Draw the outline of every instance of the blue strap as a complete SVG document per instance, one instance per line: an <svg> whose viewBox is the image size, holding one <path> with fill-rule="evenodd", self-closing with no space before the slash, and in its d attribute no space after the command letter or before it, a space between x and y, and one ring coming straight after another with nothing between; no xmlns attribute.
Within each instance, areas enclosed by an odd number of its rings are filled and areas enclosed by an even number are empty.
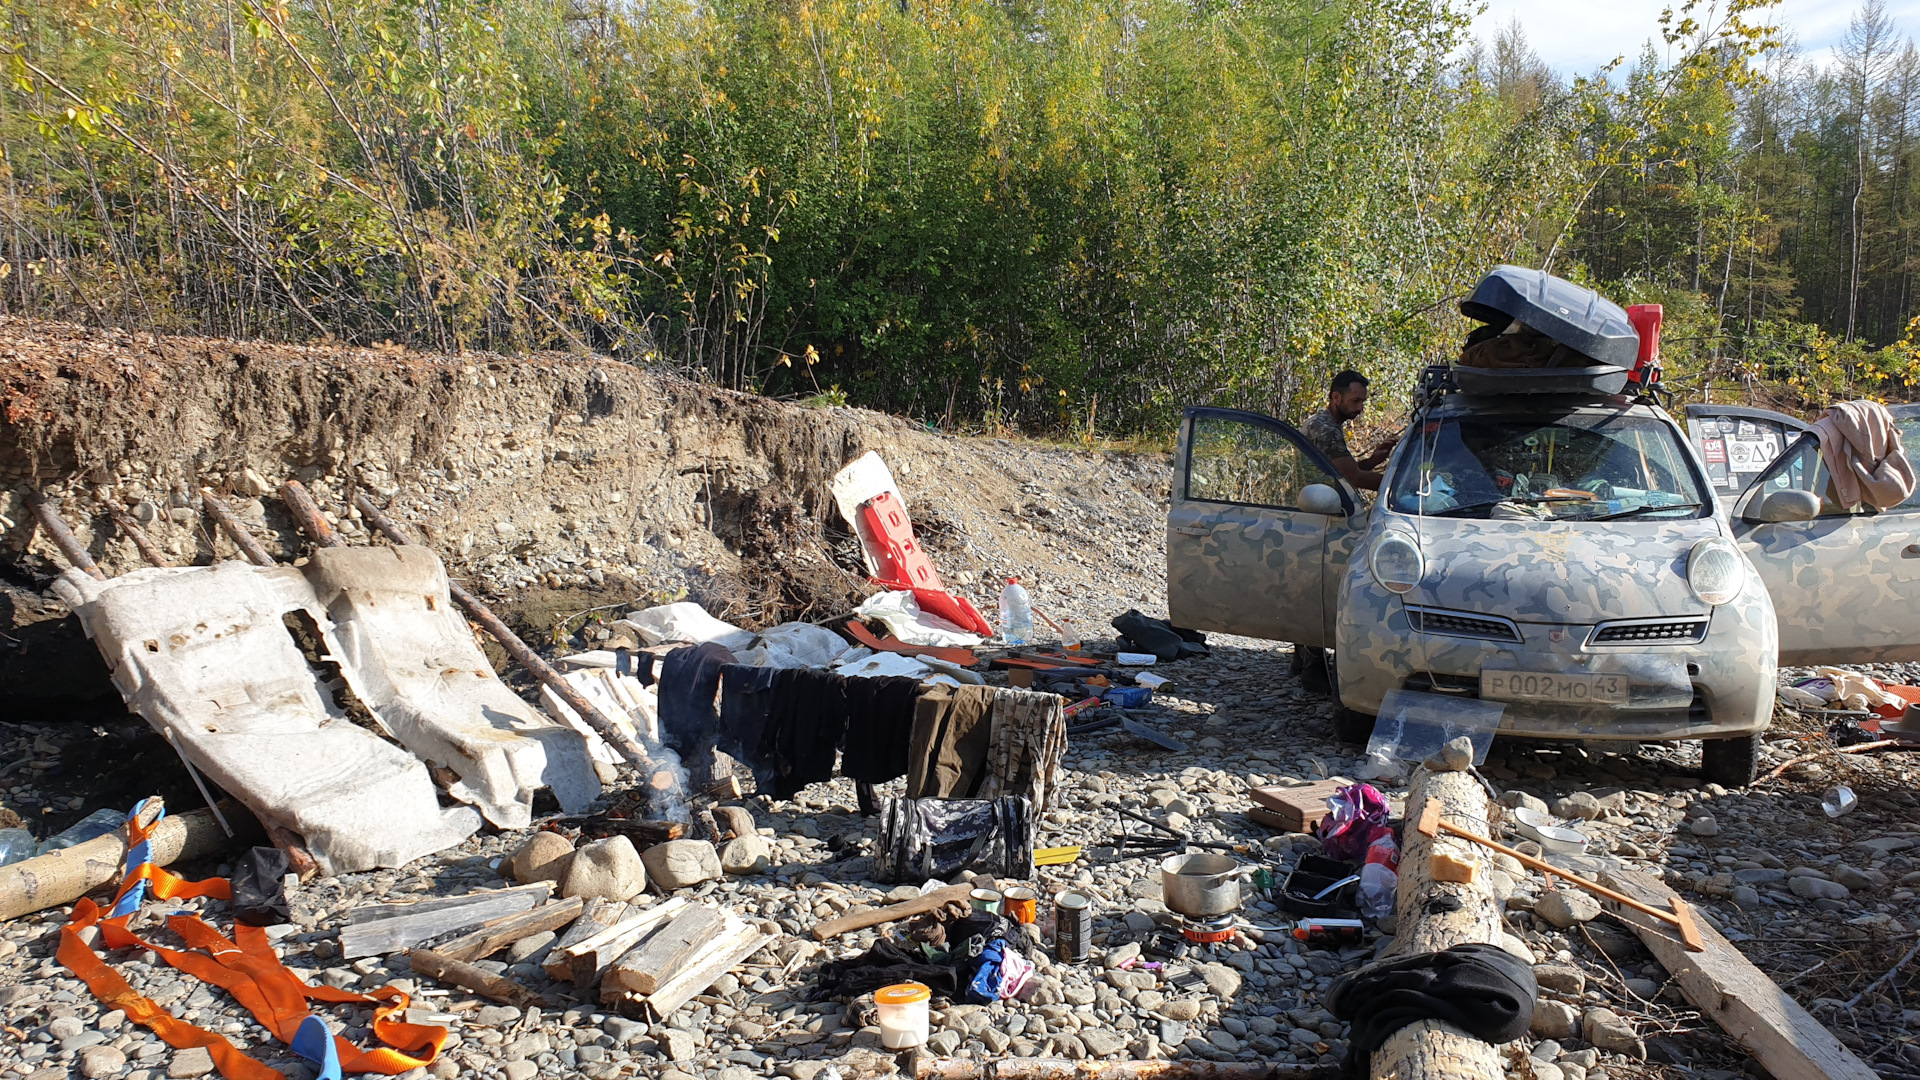
<svg viewBox="0 0 1920 1080"><path fill-rule="evenodd" d="M342 1072L335 1041L332 1034L319 1016L309 1014L301 1023L291 1044L291 1050L297 1055L312 1063L318 1070L317 1080L341 1080Z"/></svg>
<svg viewBox="0 0 1920 1080"><path fill-rule="evenodd" d="M148 879L141 877L135 881L133 887L116 900L107 917L116 918L136 912L145 898L149 888ZM129 877L151 861L151 840L143 840L129 848L124 861ZM127 815L128 828L130 833L147 803L148 799L142 799ZM156 826L165 816L164 805L153 822Z"/></svg>

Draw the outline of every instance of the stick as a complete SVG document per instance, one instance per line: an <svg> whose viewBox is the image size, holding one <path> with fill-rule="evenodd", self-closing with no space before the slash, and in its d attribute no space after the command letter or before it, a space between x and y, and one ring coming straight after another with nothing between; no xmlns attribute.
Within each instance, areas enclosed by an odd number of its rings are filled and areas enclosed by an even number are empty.
<svg viewBox="0 0 1920 1080"><path fill-rule="evenodd" d="M936 910L951 902L967 902L972 890L971 884L953 885L902 903L852 913L816 925L812 932L816 940L825 941L838 935L915 916Z"/></svg>
<svg viewBox="0 0 1920 1080"><path fill-rule="evenodd" d="M80 844L0 867L0 922L76 901L94 890L120 881L126 848L124 827ZM154 866L166 866L180 860L204 857L225 850L229 841L212 814L204 810L169 816L154 827L149 837L151 860ZM162 803L156 798L150 801L151 811L157 814Z"/></svg>
<svg viewBox="0 0 1920 1080"><path fill-rule="evenodd" d="M462 936L431 950L438 955L462 962L481 960L509 944L535 934L557 930L580 917L585 904L579 897L568 897L524 912L495 919Z"/></svg>
<svg viewBox="0 0 1920 1080"><path fill-rule="evenodd" d="M678 801L681 783L673 772L656 764L634 738L590 703L481 602L457 583L449 580L449 593L475 623L496 639L511 657L570 707L633 766L649 777L648 782L654 790L669 793L669 798ZM411 545L413 539L369 500L364 493L355 494L355 504L372 524L396 545Z"/></svg>
<svg viewBox="0 0 1920 1080"><path fill-rule="evenodd" d="M41 525L72 566L81 570L97 580L107 580L106 576L97 565L85 547L81 545L58 510L57 504L47 499L37 491L30 491L26 497L27 503Z"/></svg>
<svg viewBox="0 0 1920 1080"><path fill-rule="evenodd" d="M209 489L202 488L203 505L209 513L251 563L260 566L275 566L276 561L250 534L218 496Z"/></svg>
<svg viewBox="0 0 1920 1080"><path fill-rule="evenodd" d="M1914 946L1885 973L1869 984L1845 1003L1844 1008L1850 1011L1869 993L1883 983L1893 978L1916 954L1920 954L1920 942L1916 942Z"/></svg>
<svg viewBox="0 0 1920 1080"><path fill-rule="evenodd" d="M1765 783L1776 779L1788 769L1797 764L1828 755L1851 754L1894 746L1907 745L1903 739L1884 739L1846 747L1830 748L1794 757L1776 767L1760 778L1754 783Z"/></svg>
<svg viewBox="0 0 1920 1080"><path fill-rule="evenodd" d="M519 1007L543 1007L548 1003L541 996L514 980L488 973L470 964L455 960L426 949L412 949L408 955L414 972L473 991L489 998Z"/></svg>
<svg viewBox="0 0 1920 1080"><path fill-rule="evenodd" d="M1418 830L1424 836L1433 837L1437 829L1484 846L1515 859L1531 869L1566 881L1590 892L1672 924L1680 931L1682 940L1690 951L1699 951L1703 946L1691 913L1685 902L1675 897L1672 911L1663 911L1559 867L1472 832L1439 820L1439 807L1430 803L1420 818Z"/></svg>
<svg viewBox="0 0 1920 1080"><path fill-rule="evenodd" d="M162 568L171 566L170 562L158 549L134 518L122 507L108 499L104 504L109 517L118 529L127 536L151 566Z"/></svg>
<svg viewBox="0 0 1920 1080"><path fill-rule="evenodd" d="M300 528L320 547L333 547L344 546L344 542L324 517L322 512L305 487L296 480L288 480L281 487L279 493Z"/></svg>

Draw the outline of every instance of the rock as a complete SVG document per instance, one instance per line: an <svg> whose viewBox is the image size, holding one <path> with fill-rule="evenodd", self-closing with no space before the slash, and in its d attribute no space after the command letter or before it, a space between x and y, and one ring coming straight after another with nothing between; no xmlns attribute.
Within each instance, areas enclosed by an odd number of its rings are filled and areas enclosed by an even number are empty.
<svg viewBox="0 0 1920 1080"><path fill-rule="evenodd" d="M1219 963L1209 963L1201 966L1199 972L1205 980L1209 992L1223 1001L1230 1001L1238 992L1242 983L1242 976L1229 966Z"/></svg>
<svg viewBox="0 0 1920 1080"><path fill-rule="evenodd" d="M510 964L526 961L556 940L557 936L554 931L545 931L517 940L509 946L506 954Z"/></svg>
<svg viewBox="0 0 1920 1080"><path fill-rule="evenodd" d="M61 1041L81 1034L85 1029L85 1023L76 1016L62 1016L52 1019L47 1025L47 1032L56 1041Z"/></svg>
<svg viewBox="0 0 1920 1080"><path fill-rule="evenodd" d="M1594 820L1604 815L1605 809L1593 795L1587 792L1579 791L1557 800L1552 807L1552 814L1564 819Z"/></svg>
<svg viewBox="0 0 1920 1080"><path fill-rule="evenodd" d="M1585 974L1578 969L1570 966L1555 964L1536 965L1533 970L1538 986L1543 989L1576 997L1581 995L1585 988Z"/></svg>
<svg viewBox="0 0 1920 1080"><path fill-rule="evenodd" d="M1808 899L1846 900L1850 897L1851 891L1845 886L1837 882L1809 876L1796 876L1789 879L1789 889L1794 895Z"/></svg>
<svg viewBox="0 0 1920 1080"><path fill-rule="evenodd" d="M538 1065L532 1061L522 1059L506 1062L502 1067L502 1071L507 1080L531 1080L539 1071Z"/></svg>
<svg viewBox="0 0 1920 1080"><path fill-rule="evenodd" d="M696 1038L690 1032L677 1028L666 1028L655 1030L653 1037L656 1044L670 1061L689 1061L694 1060L697 1050Z"/></svg>
<svg viewBox="0 0 1920 1080"><path fill-rule="evenodd" d="M1530 1056L1538 1061L1552 1061L1562 1052L1562 1047L1557 1038L1549 1038L1531 1047Z"/></svg>
<svg viewBox="0 0 1920 1080"><path fill-rule="evenodd" d="M955 1032L943 1029L930 1034L926 1044L927 1049L938 1056L945 1057L951 1056L958 1048L962 1041L962 1036Z"/></svg>
<svg viewBox="0 0 1920 1080"><path fill-rule="evenodd" d="M1589 1008L1583 1016L1582 1029L1585 1039L1599 1049L1625 1055L1640 1060L1646 1060L1646 1049L1644 1043L1635 1033L1632 1026L1611 1010L1602 1008Z"/></svg>
<svg viewBox="0 0 1920 1080"><path fill-rule="evenodd" d="M585 844L575 852L561 886L562 896L623 901L641 893L647 886L649 872L629 839L622 834Z"/></svg>
<svg viewBox="0 0 1920 1080"><path fill-rule="evenodd" d="M541 881L559 882L565 879L574 853L573 845L564 837L552 832L542 831L533 834L511 855L509 869L513 879L523 884Z"/></svg>
<svg viewBox="0 0 1920 1080"><path fill-rule="evenodd" d="M206 1075L215 1069L209 1050L203 1047L175 1050L167 1069L167 1077L171 1080L192 1080Z"/></svg>
<svg viewBox="0 0 1920 1080"><path fill-rule="evenodd" d="M1784 880L1787 876L1784 871L1778 869L1764 868L1749 868L1736 870L1733 875L1736 882L1749 885L1771 884Z"/></svg>
<svg viewBox="0 0 1920 1080"><path fill-rule="evenodd" d="M646 1025L624 1017L609 1015L601 1023L601 1031L611 1039L616 1047L621 1046L647 1033Z"/></svg>
<svg viewBox="0 0 1920 1080"><path fill-rule="evenodd" d="M672 840L652 847L642 856L648 878L664 891L672 891L720 878L724 875L720 859L712 843L696 839Z"/></svg>
<svg viewBox="0 0 1920 1080"><path fill-rule="evenodd" d="M1080 1031L1079 1036L1091 1056L1104 1057L1117 1054L1126 1048L1126 1039L1117 1033L1097 1028L1088 1028Z"/></svg>
<svg viewBox="0 0 1920 1080"><path fill-rule="evenodd" d="M1650 1001L1657 996L1660 990L1660 985L1652 980L1643 978L1626 978L1625 985L1629 991L1642 1000Z"/></svg>
<svg viewBox="0 0 1920 1080"><path fill-rule="evenodd" d="M719 860L723 872L730 875L745 875L765 873L770 867L774 848L770 841L756 834L737 838L727 842L719 851Z"/></svg>
<svg viewBox="0 0 1920 1080"><path fill-rule="evenodd" d="M1829 875L1832 880L1852 890L1862 890L1880 887L1888 884L1889 880L1885 874L1877 871L1864 870L1842 863L1833 867Z"/></svg>
<svg viewBox="0 0 1920 1080"><path fill-rule="evenodd" d="M1458 772L1471 768L1474 750L1471 738L1467 736L1459 736L1450 741L1423 762L1423 766L1431 772Z"/></svg>
<svg viewBox="0 0 1920 1080"><path fill-rule="evenodd" d="M1511 808L1526 808L1542 814L1547 814L1551 812L1549 806L1544 800L1523 791L1515 790L1508 790L1500 798L1501 805Z"/></svg>
<svg viewBox="0 0 1920 1080"><path fill-rule="evenodd" d="M1912 838L1898 837L1881 837L1858 842L1855 846L1869 851L1876 857L1884 857L1894 853L1909 850L1915 846L1915 842Z"/></svg>
<svg viewBox="0 0 1920 1080"><path fill-rule="evenodd" d="M96 1020L94 1025L98 1030L111 1032L119 1029L126 1021L126 1015L124 1010L115 1009L105 1013Z"/></svg>
<svg viewBox="0 0 1920 1080"><path fill-rule="evenodd" d="M1221 1051L1231 1054L1239 1052L1240 1046L1239 1040L1229 1032L1223 1029L1217 1029L1208 1033L1207 1038L1210 1043Z"/></svg>
<svg viewBox="0 0 1920 1080"><path fill-rule="evenodd" d="M83 1049L79 1055L79 1067L81 1075L89 1080L102 1080L120 1075L127 1067L127 1058L124 1052L111 1046L95 1045Z"/></svg>
<svg viewBox="0 0 1920 1080"><path fill-rule="evenodd" d="M1689 825L1689 830L1692 835L1700 837L1710 837L1718 835L1719 827L1715 819L1710 815L1702 815L1694 819Z"/></svg>
<svg viewBox="0 0 1920 1080"><path fill-rule="evenodd" d="M1730 892L1730 896L1736 905L1744 909L1753 909L1759 907L1761 903L1760 893L1750 885L1741 884L1734 887Z"/></svg>
<svg viewBox="0 0 1920 1080"><path fill-rule="evenodd" d="M1593 920L1600 914L1601 908L1598 902L1586 893L1559 888L1536 899L1534 913L1558 928L1564 929Z"/></svg>
<svg viewBox="0 0 1920 1080"><path fill-rule="evenodd" d="M1556 1000L1542 999L1535 1004L1530 1031L1535 1036L1547 1039L1565 1039L1578 1035L1580 1028L1580 1015L1572 1006Z"/></svg>
<svg viewBox="0 0 1920 1080"><path fill-rule="evenodd" d="M1169 1020L1184 1023L1189 1022L1197 1018L1201 1010L1201 1002L1194 998L1181 998L1163 1002L1158 1011L1160 1015ZM1168 1039L1162 1036L1162 1042L1178 1042L1182 1039Z"/></svg>

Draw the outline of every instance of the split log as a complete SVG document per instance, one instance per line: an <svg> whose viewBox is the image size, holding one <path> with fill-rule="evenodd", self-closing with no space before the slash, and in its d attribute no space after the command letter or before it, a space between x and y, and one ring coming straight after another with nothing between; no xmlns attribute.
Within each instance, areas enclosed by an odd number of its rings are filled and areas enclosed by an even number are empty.
<svg viewBox="0 0 1920 1080"><path fill-rule="evenodd" d="M569 897L536 907L529 911L490 920L471 932L432 949L436 954L456 961L469 962L482 959L518 940L547 931L556 931L579 918L585 905L579 897Z"/></svg>
<svg viewBox="0 0 1920 1080"><path fill-rule="evenodd" d="M57 504L47 499L37 491L30 491L26 498L29 507L43 528L70 564L98 580L106 581L106 576L99 568L85 547L81 544L59 512Z"/></svg>
<svg viewBox="0 0 1920 1080"><path fill-rule="evenodd" d="M914 1080L1274 1080L1293 1077L1325 1076L1327 1070L1323 1066L1292 1063L1243 1062L1215 1062L1202 1059L1103 1061L1033 1058L1029 1059L979 1060L923 1057L915 1064Z"/></svg>
<svg viewBox="0 0 1920 1080"><path fill-rule="evenodd" d="M370 905L355 909L348 914L348 923L338 934L343 959L398 952L443 935L464 931L501 917L525 911L544 901L552 891L552 882L538 882L530 885L409 904Z"/></svg>
<svg viewBox="0 0 1920 1080"><path fill-rule="evenodd" d="M124 859L127 848L124 826L109 834L66 848L0 867L0 921L71 903L95 890L118 882L124 874ZM210 810L200 810L166 817L148 835L152 864L163 867L180 860L200 858L220 853L232 843ZM225 802L224 811L248 822L237 803ZM150 811L157 814L161 806L154 799Z"/></svg>
<svg viewBox="0 0 1920 1080"><path fill-rule="evenodd" d="M646 778L649 786L677 803L685 798L676 770L657 764L628 732L598 710L487 607L456 582L448 580L449 596L464 610L469 618L494 638L516 662L548 688ZM412 537L361 493L355 496L355 505L373 526L396 545L413 545Z"/></svg>
<svg viewBox="0 0 1920 1080"><path fill-rule="evenodd" d="M547 1003L544 998L513 979L488 973L470 964L449 958L427 949L412 949L409 953L412 972L467 989L489 998L519 1007L545 1007Z"/></svg>
<svg viewBox="0 0 1920 1080"><path fill-rule="evenodd" d="M684 968L650 995L622 992L604 996L603 1004L617 1007L622 1013L637 1017L649 1011L660 1022L747 958L766 946L769 938L755 927L738 918L730 918L721 934L708 945L700 962Z"/></svg>
<svg viewBox="0 0 1920 1080"><path fill-rule="evenodd" d="M909 918L937 910L954 901L967 902L974 886L967 884L953 885L905 902L867 910L853 912L839 918L817 924L812 932L816 940L823 941L842 934Z"/></svg>
<svg viewBox="0 0 1920 1080"><path fill-rule="evenodd" d="M1872 1080L1877 1074L1703 919L1695 919L1703 950L1690 952L1663 921L1628 907L1616 905L1616 915L1633 927L1643 943L1675 978L1688 1000L1712 1018L1778 1080ZM1655 908L1670 905L1677 895L1660 881L1627 870L1607 868L1601 875L1607 887Z"/></svg>
<svg viewBox="0 0 1920 1080"><path fill-rule="evenodd" d="M721 933L729 918L725 911L695 904L640 942L612 964L602 981L603 998L611 992L628 991L648 996L701 955L704 947Z"/></svg>
<svg viewBox="0 0 1920 1080"><path fill-rule="evenodd" d="M632 912L615 924L562 950L557 949L550 953L549 966L556 962L564 964L568 981L573 981L584 991L594 986L612 963L636 944L655 927L690 905L684 898L673 898L655 906Z"/></svg>
<svg viewBox="0 0 1920 1080"><path fill-rule="evenodd" d="M1488 853L1470 842L1444 833L1428 838L1410 826L1403 830L1403 846L1396 900L1397 934L1391 953L1399 955L1419 954L1473 942L1499 944L1506 933L1499 902L1493 892ZM1397 1077L1401 1080L1472 1080L1505 1074L1500 1049L1440 1020L1423 1020L1398 1029L1371 1058L1371 1075L1377 1078ZM1432 772L1421 766L1412 777L1405 805L1405 821L1419 821L1429 800L1440 801L1443 820L1484 836L1489 833L1489 807L1484 788L1471 772ZM1471 882L1436 881L1429 872L1429 861L1436 853L1481 864L1483 871ZM1431 910L1431 901L1451 896L1460 902L1457 911Z"/></svg>
<svg viewBox="0 0 1920 1080"><path fill-rule="evenodd" d="M585 905L581 914L556 941L542 964L549 978L559 981L569 981L571 977L570 962L571 948L598 935L627 917L631 907L623 902L604 899L594 899Z"/></svg>

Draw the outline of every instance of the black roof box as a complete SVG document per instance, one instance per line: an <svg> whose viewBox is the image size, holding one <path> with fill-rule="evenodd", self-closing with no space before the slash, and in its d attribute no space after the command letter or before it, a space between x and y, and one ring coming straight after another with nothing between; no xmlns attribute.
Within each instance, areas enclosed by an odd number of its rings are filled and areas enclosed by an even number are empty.
<svg viewBox="0 0 1920 1080"><path fill-rule="evenodd" d="M1618 395L1625 389L1629 374L1627 369L1608 364L1577 367L1521 368L1495 369L1456 365L1451 370L1455 384L1462 393L1473 396L1494 396L1516 394L1597 395Z"/></svg>
<svg viewBox="0 0 1920 1080"><path fill-rule="evenodd" d="M1513 318L1599 363L1630 371L1636 364L1640 340L1624 309L1593 291L1542 271L1502 264L1489 273L1460 304L1461 313L1481 322L1502 323Z"/></svg>

